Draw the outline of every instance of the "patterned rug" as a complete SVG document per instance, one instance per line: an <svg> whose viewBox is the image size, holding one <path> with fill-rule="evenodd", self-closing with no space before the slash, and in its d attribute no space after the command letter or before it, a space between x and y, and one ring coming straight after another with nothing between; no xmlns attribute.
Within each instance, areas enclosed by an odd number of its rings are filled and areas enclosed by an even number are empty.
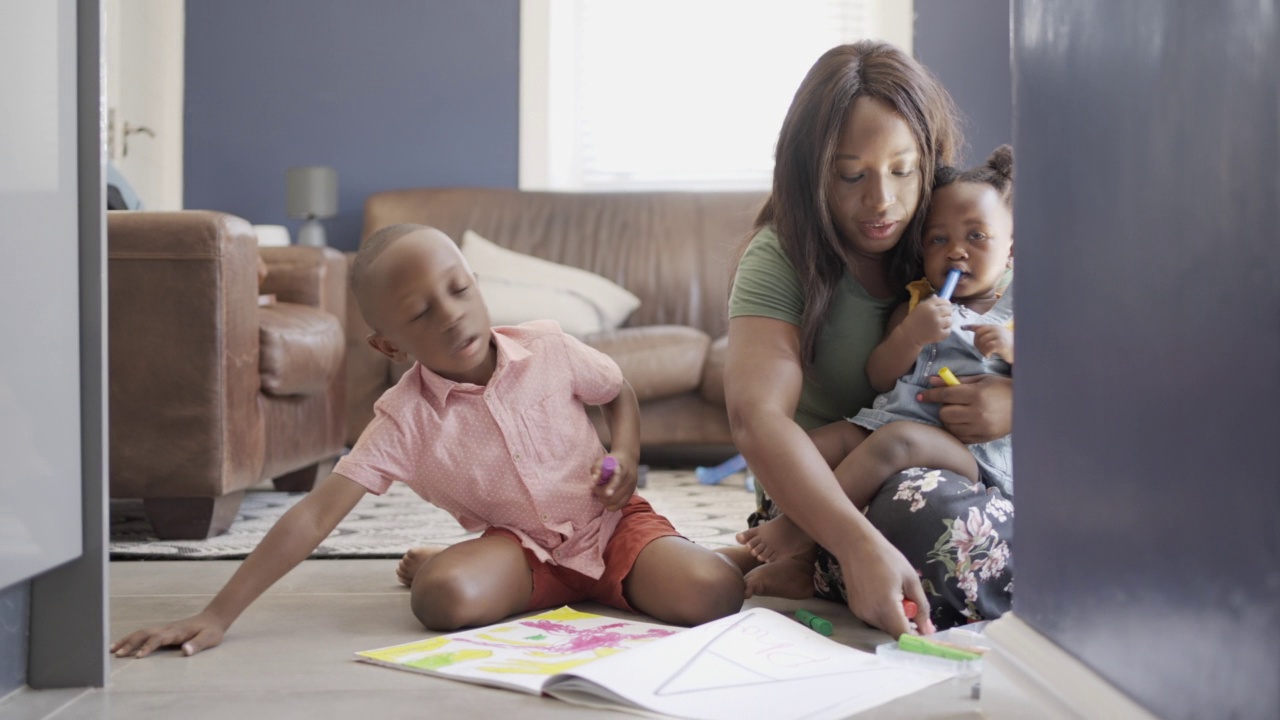
<svg viewBox="0 0 1280 720"><path fill-rule="evenodd" d="M382 496L367 495L311 556L317 558L398 558L411 546L430 544L448 545L477 536L465 532L449 514L421 500L399 482ZM304 495L273 491L269 483L248 490L237 517L227 533L207 540L166 541L155 538L144 515L141 500L112 500L110 510L110 557L114 560L144 560L242 559L255 547L278 518ZM700 485L691 470L650 470L645 487L637 491L672 522L680 533L704 546L714 548L735 544L734 535L746 527L746 516L755 509L754 493L745 490L743 473L731 476L718 485Z"/></svg>

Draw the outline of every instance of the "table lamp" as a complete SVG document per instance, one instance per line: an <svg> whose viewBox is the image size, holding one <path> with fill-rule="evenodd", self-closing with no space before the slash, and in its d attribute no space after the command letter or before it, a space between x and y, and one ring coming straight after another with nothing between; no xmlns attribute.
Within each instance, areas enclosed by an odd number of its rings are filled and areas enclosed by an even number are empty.
<svg viewBox="0 0 1280 720"><path fill-rule="evenodd" d="M337 169L326 166L296 166L287 169L287 213L290 217L305 220L298 233L298 244L322 247L327 244L321 219L335 216L338 209Z"/></svg>

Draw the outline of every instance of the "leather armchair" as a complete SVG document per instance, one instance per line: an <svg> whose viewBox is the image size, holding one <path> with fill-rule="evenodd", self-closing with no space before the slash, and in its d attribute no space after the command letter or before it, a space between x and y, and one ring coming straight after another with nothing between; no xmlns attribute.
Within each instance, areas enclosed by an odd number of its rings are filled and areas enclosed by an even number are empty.
<svg viewBox="0 0 1280 720"><path fill-rule="evenodd" d="M207 211L160 212L108 212L110 497L143 499L147 517L160 538L206 538L224 532L235 517L246 488L272 477L279 489L309 491L320 463L342 453L345 422L345 258L332 249L295 246L259 249L252 225L235 216Z"/></svg>

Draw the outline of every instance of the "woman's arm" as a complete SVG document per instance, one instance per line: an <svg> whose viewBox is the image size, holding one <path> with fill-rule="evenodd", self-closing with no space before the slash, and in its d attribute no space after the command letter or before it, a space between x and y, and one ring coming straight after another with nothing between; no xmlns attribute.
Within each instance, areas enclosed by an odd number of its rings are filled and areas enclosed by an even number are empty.
<svg viewBox="0 0 1280 720"><path fill-rule="evenodd" d="M909 630L901 603L904 594L920 606L920 618L928 618L928 605L917 575L905 558L877 532L844 494L830 469L807 434L793 420L803 384L799 327L784 321L754 316L739 316L730 320L725 376L726 401L735 444L761 483L781 509L817 542L832 552L843 567L858 569L848 574L849 607L857 617L897 636ZM931 629L925 620L921 631Z"/></svg>
<svg viewBox="0 0 1280 720"><path fill-rule="evenodd" d="M635 490L640 447L640 414L637 397L631 385L624 378L622 388L613 400L601 406L605 421L610 431L610 454L618 461L618 466L610 480L605 485L597 485L594 490L596 496L610 511L621 509L629 500ZM600 461L593 467L593 475L598 481L600 474Z"/></svg>

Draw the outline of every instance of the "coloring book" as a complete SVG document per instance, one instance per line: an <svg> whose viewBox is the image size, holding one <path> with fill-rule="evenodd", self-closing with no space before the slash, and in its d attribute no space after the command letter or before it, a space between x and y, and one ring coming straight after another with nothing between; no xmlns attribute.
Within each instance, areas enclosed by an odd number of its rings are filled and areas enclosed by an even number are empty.
<svg viewBox="0 0 1280 720"><path fill-rule="evenodd" d="M358 660L396 668L555 697L568 702L599 708L704 720L740 720L753 717L821 719L842 718L911 693L946 679L946 675L916 668L889 664L874 655L836 643L776 612L758 607L687 630L584 613L566 607L528 617L412 643L357 653Z"/></svg>

